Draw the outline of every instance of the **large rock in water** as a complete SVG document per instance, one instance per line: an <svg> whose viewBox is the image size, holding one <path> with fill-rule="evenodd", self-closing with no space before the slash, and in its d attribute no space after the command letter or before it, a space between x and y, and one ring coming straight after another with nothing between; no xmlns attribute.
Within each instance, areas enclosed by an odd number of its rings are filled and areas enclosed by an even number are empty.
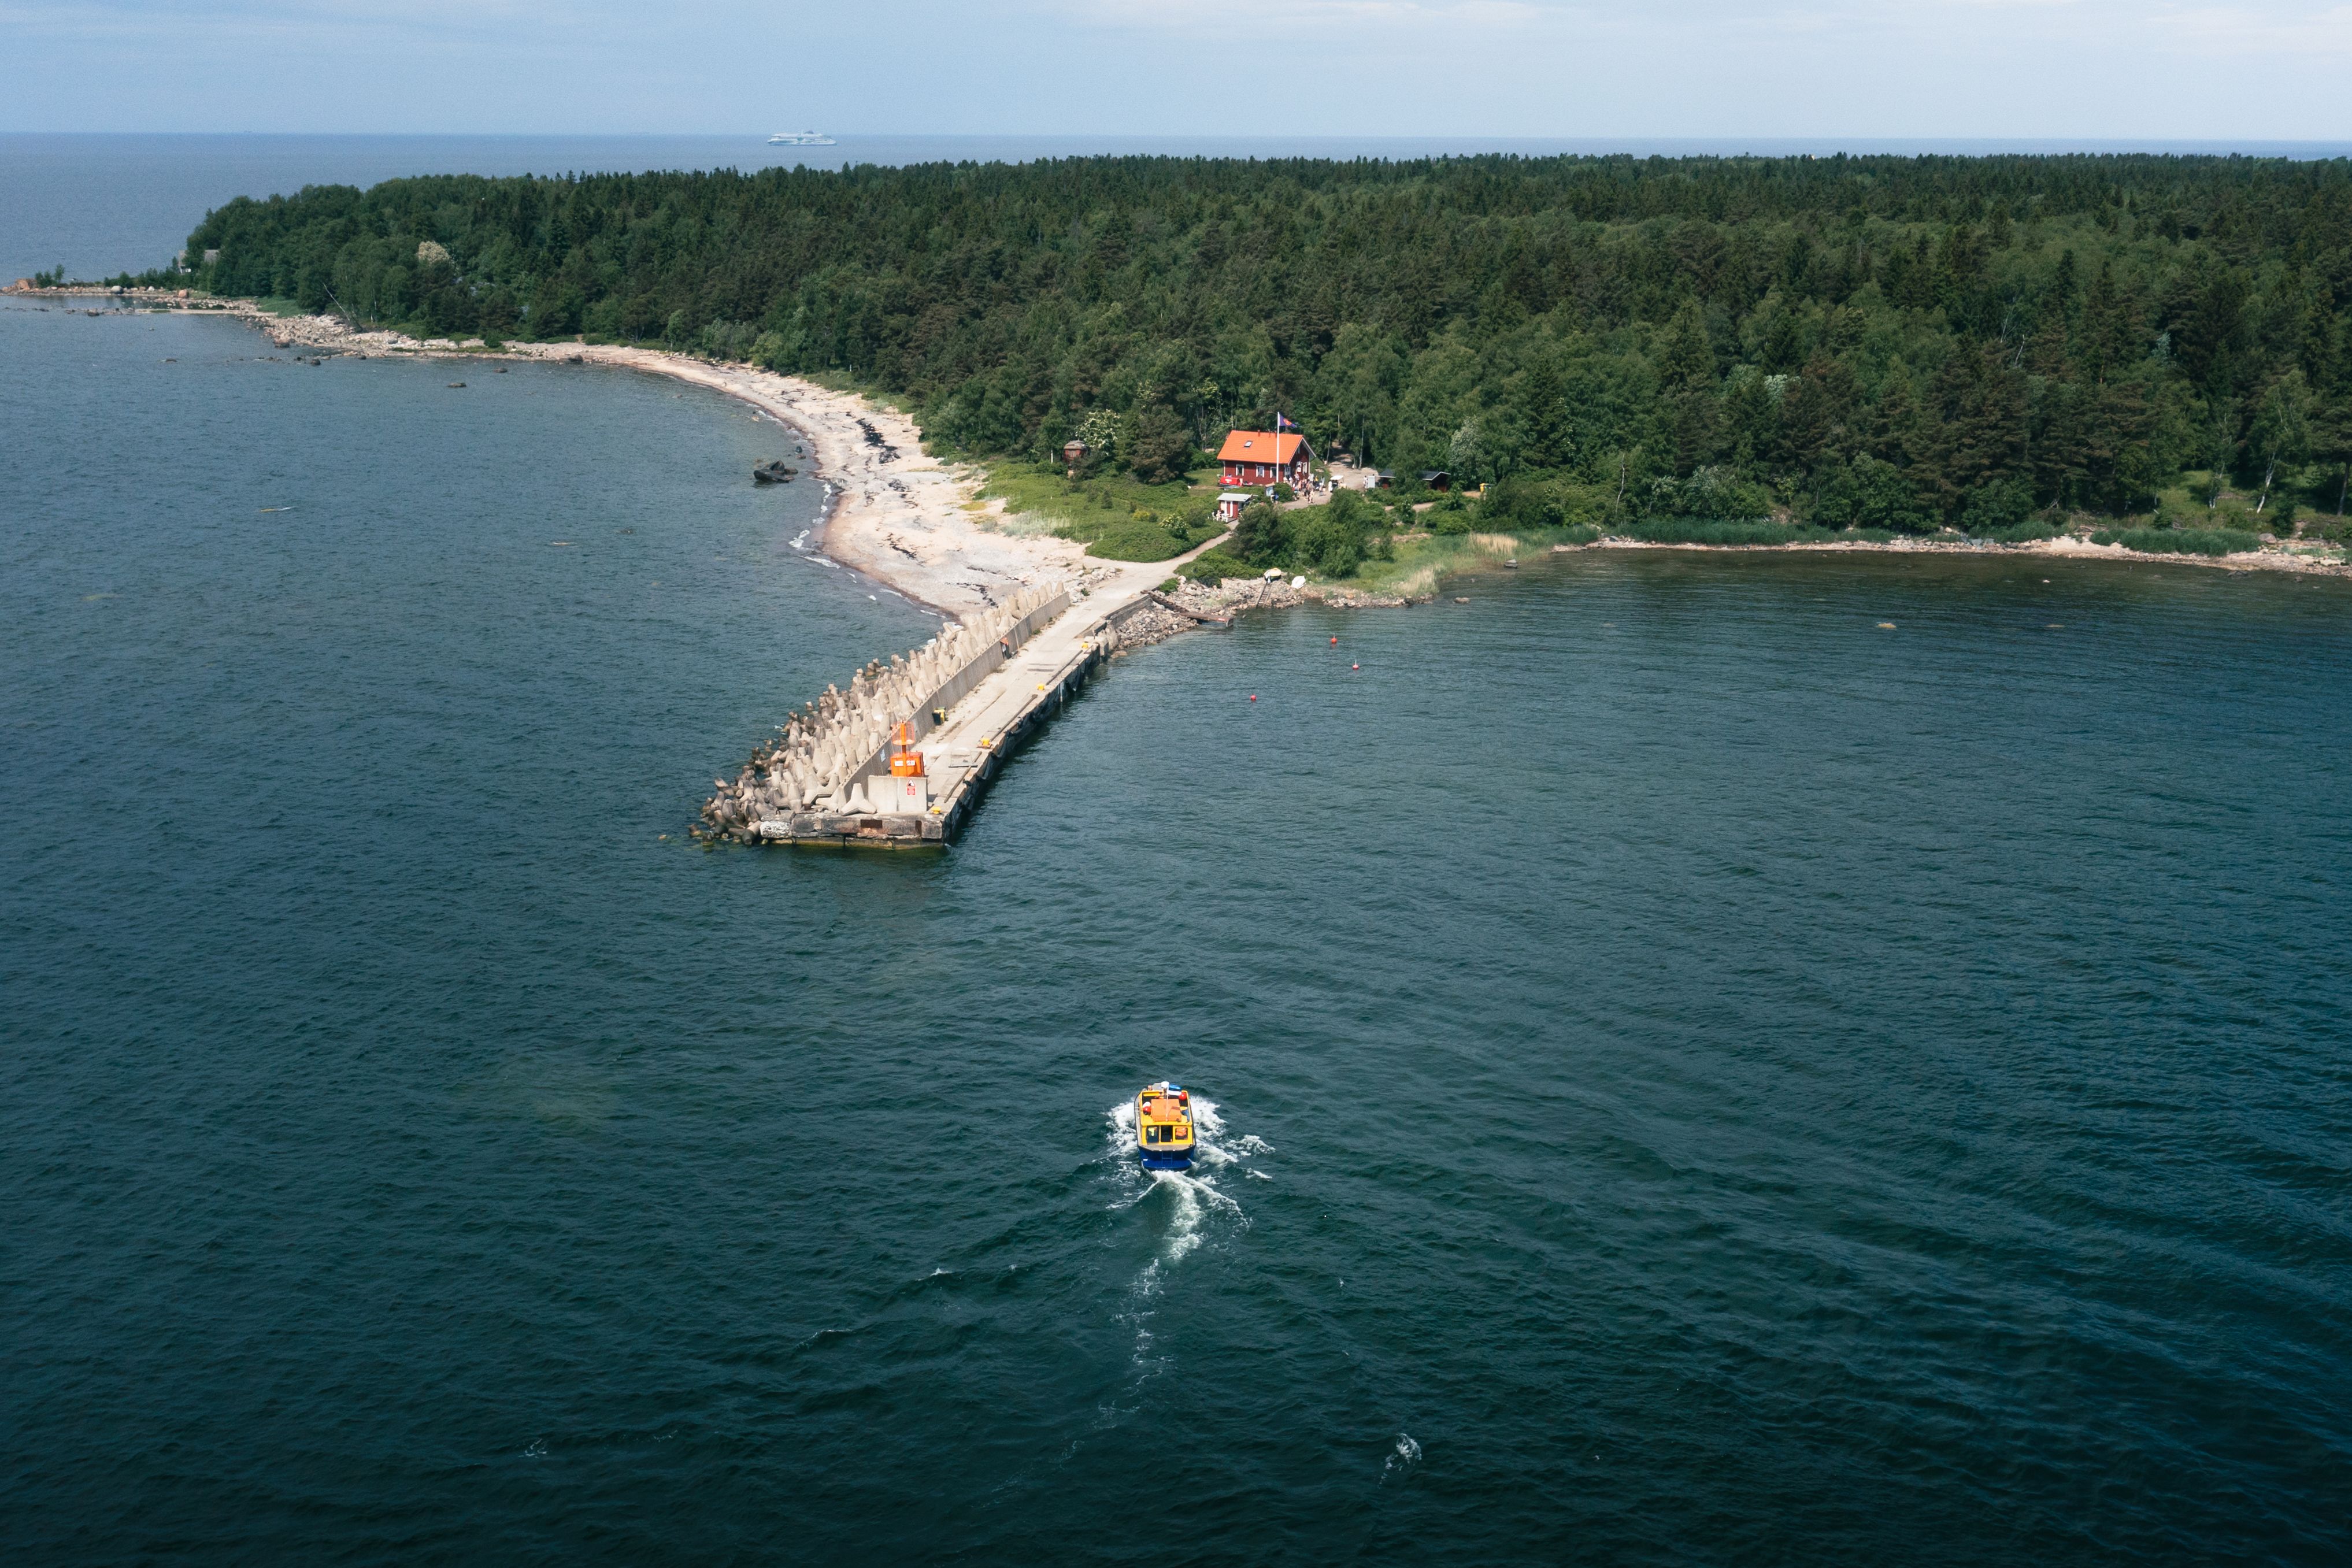
<svg viewBox="0 0 2352 1568"><path fill-rule="evenodd" d="M780 459L753 465L752 475L756 483L764 484L787 482L795 476L797 470L786 465Z"/></svg>

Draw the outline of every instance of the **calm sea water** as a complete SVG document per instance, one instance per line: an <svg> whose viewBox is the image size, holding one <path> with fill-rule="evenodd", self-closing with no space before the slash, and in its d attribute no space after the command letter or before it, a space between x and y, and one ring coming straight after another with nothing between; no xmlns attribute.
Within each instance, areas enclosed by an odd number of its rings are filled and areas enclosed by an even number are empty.
<svg viewBox="0 0 2352 1568"><path fill-rule="evenodd" d="M1551 138L1219 136L840 135L833 147L771 147L761 131L737 136L211 135L0 133L0 282L62 265L71 278L89 279L167 266L207 212L239 195L264 197L319 183L372 184L400 176L435 172L497 174L787 166L900 165L940 161L1023 161L1099 154L1251 157L1407 158L1487 153L1663 156L1871 152L1907 155L2092 152L2230 152L2301 158L2352 156L2352 142L2095 142L2030 140Z"/></svg>
<svg viewBox="0 0 2352 1568"><path fill-rule="evenodd" d="M285 361L229 322L0 310L0 1553L16 1563L1342 1560L1655 1563L2339 1562L2352 1546L2352 833L2346 818L2352 598L2344 583L2011 561L1589 556L1457 585L1466 605L1263 617L1124 658L1013 765L953 852L930 859L693 850L677 836L709 787L790 704L933 624L922 612L793 551L815 497L747 484L776 429L710 396L601 369ZM1196 1177L1145 1181L1122 1155L1113 1107L1167 1073L1214 1103L1213 1161Z"/></svg>

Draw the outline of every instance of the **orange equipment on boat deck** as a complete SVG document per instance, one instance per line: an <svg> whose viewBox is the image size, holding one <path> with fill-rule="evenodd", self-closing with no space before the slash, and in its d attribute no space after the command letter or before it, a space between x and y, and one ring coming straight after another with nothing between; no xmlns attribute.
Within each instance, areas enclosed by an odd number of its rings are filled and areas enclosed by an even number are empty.
<svg viewBox="0 0 2352 1568"><path fill-rule="evenodd" d="M921 752L912 749L913 737L911 722L902 721L897 727L894 737L889 772L894 777L920 777L924 775L923 758Z"/></svg>

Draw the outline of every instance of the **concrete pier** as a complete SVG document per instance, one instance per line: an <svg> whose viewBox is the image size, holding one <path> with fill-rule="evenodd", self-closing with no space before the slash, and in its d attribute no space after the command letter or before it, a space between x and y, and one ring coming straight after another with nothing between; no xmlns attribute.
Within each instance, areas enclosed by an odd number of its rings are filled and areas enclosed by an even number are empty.
<svg viewBox="0 0 2352 1568"><path fill-rule="evenodd" d="M724 780L702 813L709 836L748 842L940 848L951 841L1011 752L1063 706L1119 644L1118 624L1150 602L1150 585L1169 570L1162 564L1122 570L1082 593L1055 582L1028 590L1008 605L948 630L926 647L857 673L846 693L834 687L785 727L783 738L754 758L731 784ZM925 767L920 779L891 776L893 737L902 723L909 728Z"/></svg>

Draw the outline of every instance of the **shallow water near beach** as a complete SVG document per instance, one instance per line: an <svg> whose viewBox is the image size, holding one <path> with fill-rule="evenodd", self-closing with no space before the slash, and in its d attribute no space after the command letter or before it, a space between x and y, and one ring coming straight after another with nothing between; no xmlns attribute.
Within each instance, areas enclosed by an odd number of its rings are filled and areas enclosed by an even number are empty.
<svg viewBox="0 0 2352 1568"><path fill-rule="evenodd" d="M1014 760L952 852L924 857L692 849L681 835L706 792L792 705L937 625L924 611L793 550L817 494L747 479L789 436L713 395L601 368L293 361L227 321L0 312L0 1547L12 1563L1333 1560L1844 1563L2341 1561L2352 1479L2352 903L2347 584L2180 568L1990 559L1586 553L1467 580L1413 611L1267 614L1120 659ZM1192 1175L1147 1178L1123 1153L1118 1107L1164 1075L1204 1097L1207 1156Z"/></svg>

